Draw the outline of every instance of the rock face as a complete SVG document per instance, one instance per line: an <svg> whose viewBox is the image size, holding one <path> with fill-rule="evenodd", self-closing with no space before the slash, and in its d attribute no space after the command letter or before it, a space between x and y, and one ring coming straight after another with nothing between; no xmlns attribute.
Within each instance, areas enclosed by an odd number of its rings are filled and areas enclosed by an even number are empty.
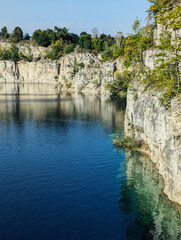
<svg viewBox="0 0 181 240"><path fill-rule="evenodd" d="M127 96L127 106L125 120L125 135L132 137L144 142L150 148L151 159L155 164L159 172L163 177L165 184L164 192L170 200L181 204L181 100L179 97L172 99L171 106L167 108L160 104L160 98L163 93L156 92L156 90L149 90L144 86L137 82L134 82L128 91ZM152 70L159 65L158 59L159 49L150 49L144 52L143 55L144 64L146 68ZM154 33L154 41L156 46L160 45L160 39L167 30L167 28L161 24L157 24L157 27ZM174 43L177 38L181 36L181 29L171 31L171 42ZM172 57L170 51L165 51L166 55L164 58L167 62ZM180 70L181 68L181 62L180 64Z"/></svg>
<svg viewBox="0 0 181 240"><path fill-rule="evenodd" d="M164 193L168 196L169 199L180 204L181 204L181 99L176 98L171 101L171 106L167 109L160 104L160 94L154 91L150 91L143 89L145 88L136 82L128 92L127 99L127 107L125 119L125 133L127 136L134 137L145 142L149 146L151 154L151 160L155 163L157 168L164 179L165 183Z"/></svg>
<svg viewBox="0 0 181 240"><path fill-rule="evenodd" d="M117 69L116 64L117 63L113 61L102 63L99 56L97 57L93 54L86 53L84 54L70 54L60 59L59 63L58 63L60 68L59 70L58 81L60 85L61 88L71 88L75 90L92 91L105 91L105 87L107 82L112 81L114 78L114 74Z"/></svg>
<svg viewBox="0 0 181 240"><path fill-rule="evenodd" d="M10 83L14 82L14 83L18 82L27 83L25 82L44 83L53 83L55 82L55 78L54 78L57 74L57 69L58 63L54 62L42 60L41 61L33 62L26 62L22 61L16 63L12 61L0 61L0 82L3 83L3 82Z"/></svg>
<svg viewBox="0 0 181 240"><path fill-rule="evenodd" d="M46 52L46 48L44 47L38 46L35 42L27 40L25 40L18 42L16 45L22 53L26 56L30 55L31 54L33 55L33 59L36 60L41 58L45 56ZM1 39L0 42L0 48L3 49L7 49L11 47L12 42L8 39Z"/></svg>
<svg viewBox="0 0 181 240"><path fill-rule="evenodd" d="M38 61L34 61L30 62L21 61L16 63L12 61L0 61L0 82L13 83L57 83L60 89L79 90L83 91L87 91L106 92L106 83L114 79L114 73L118 70L123 70L122 63L119 61L113 61L102 63L100 56L97 57L93 54L87 53L81 54L77 54L73 53L63 57L56 61L51 61L46 59L42 59Z"/></svg>
<svg viewBox="0 0 181 240"><path fill-rule="evenodd" d="M160 38L163 37L163 34L168 31L167 27L162 25L163 24L157 24L156 28L154 32L154 41L156 45L156 46L160 45ZM174 43L176 39L180 38L181 36L181 29L175 29L177 30L169 29L169 31L171 34L171 39L172 43Z"/></svg>
<svg viewBox="0 0 181 240"><path fill-rule="evenodd" d="M150 49L146 50L143 54L143 58L145 66L152 70L156 67L156 63L158 51L157 49Z"/></svg>

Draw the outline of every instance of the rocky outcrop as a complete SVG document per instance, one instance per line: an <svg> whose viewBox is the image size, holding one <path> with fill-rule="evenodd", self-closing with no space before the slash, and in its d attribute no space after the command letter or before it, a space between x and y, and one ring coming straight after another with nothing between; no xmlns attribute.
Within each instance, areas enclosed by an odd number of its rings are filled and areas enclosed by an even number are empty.
<svg viewBox="0 0 181 240"><path fill-rule="evenodd" d="M54 78L57 74L57 68L58 64L55 62L44 60L40 60L42 61L32 62L27 62L21 61L16 63L12 61L0 61L0 82L3 83L3 82L10 83L22 82L23 83L29 82L40 83L55 83L55 78Z"/></svg>
<svg viewBox="0 0 181 240"><path fill-rule="evenodd" d="M99 56L97 57L93 54L85 53L87 54L71 54L64 57L60 59L59 64L60 68L59 72L58 81L60 85L61 88L71 88L75 90L104 91L105 91L105 87L107 82L112 81L114 78L114 74L117 69L116 64L117 63L113 61L102 63L102 62Z"/></svg>
<svg viewBox="0 0 181 240"><path fill-rule="evenodd" d="M46 50L48 50L44 47L39 46L33 41L28 40L24 40L17 43L16 42L16 46L20 49L18 50L23 53L25 56L32 55L34 60L40 59L44 57L46 54ZM10 48L12 44L11 40L7 39L0 39L0 49L8 49Z"/></svg>
<svg viewBox="0 0 181 240"><path fill-rule="evenodd" d="M16 63L12 61L0 61L0 82L12 83L56 83L61 91L66 89L71 90L92 91L101 92L106 92L106 84L114 79L114 75L116 71L122 71L123 69L122 62L118 60L102 63L100 56L95 56L94 54L86 53L81 53L77 54L73 53L63 57L56 61L46 60L48 59L42 59L38 61L34 61L30 62L20 61Z"/></svg>
<svg viewBox="0 0 181 240"><path fill-rule="evenodd" d="M156 165L157 168L164 179L165 183L164 193L168 196L169 199L180 204L181 204L181 99L177 97L171 101L171 106L168 108L160 104L160 94L154 90L150 91L146 90L143 86L138 83L134 83L129 90L127 96L127 107L125 119L125 135L132 137L142 141L149 146L152 160Z"/></svg>
<svg viewBox="0 0 181 240"><path fill-rule="evenodd" d="M169 32L171 33L171 40L174 45L175 41L175 40L181 37L181 29L177 29L173 30L174 29L168 29L168 27L161 24L157 24L156 28L154 32L154 41L156 46L159 46L160 44L160 38L164 36L164 33Z"/></svg>
<svg viewBox="0 0 181 240"><path fill-rule="evenodd" d="M163 106L160 100L164 93L157 92L155 89L151 90L147 87L138 82L134 82L130 87L127 94L127 106L125 120L125 135L136 139L145 143L149 148L148 154L149 153L152 161L154 162L159 172L163 177L165 183L164 192L170 200L181 204L181 97L178 96L172 100L169 107ZM169 61L173 56L171 51L164 51L164 56L162 51L156 48L146 50L143 54L144 65L146 70L154 70L161 62L159 58ZM160 46L160 38L165 36L164 35L168 30L171 34L171 43L175 45L175 40L181 37L181 29L174 30L172 29L167 29L167 27L160 24L158 24L154 33L154 41L156 46ZM180 55L180 52L176 53ZM181 68L181 62L180 64L180 70Z"/></svg>
<svg viewBox="0 0 181 240"><path fill-rule="evenodd" d="M143 58L145 66L149 68L151 70L153 70L156 66L157 63L156 63L158 51L157 49L150 49L146 50L143 54Z"/></svg>

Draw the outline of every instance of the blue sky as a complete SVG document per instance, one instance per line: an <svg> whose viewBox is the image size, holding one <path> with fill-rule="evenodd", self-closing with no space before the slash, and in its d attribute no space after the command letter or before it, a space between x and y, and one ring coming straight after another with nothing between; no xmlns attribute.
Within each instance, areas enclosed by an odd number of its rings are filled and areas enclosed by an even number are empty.
<svg viewBox="0 0 181 240"><path fill-rule="evenodd" d="M4 0L6 1L1 0L0 15L0 27L7 26L10 33L14 27L19 26L22 28L24 33L27 32L31 34L34 30L40 28L40 29L53 28L55 25L59 27L67 27L72 32L79 33L83 31L91 32L93 27L97 27L100 33L105 32L103 33L114 35L119 31L122 31L125 35L131 31L131 27L137 15L141 21L143 26L145 23L145 19L147 15L145 11L149 6L148 0L74 0Z"/></svg>

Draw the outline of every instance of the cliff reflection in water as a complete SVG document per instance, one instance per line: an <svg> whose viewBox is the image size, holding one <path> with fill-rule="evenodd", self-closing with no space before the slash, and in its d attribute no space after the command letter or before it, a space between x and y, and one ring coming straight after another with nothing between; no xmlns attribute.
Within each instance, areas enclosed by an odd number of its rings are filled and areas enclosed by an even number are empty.
<svg viewBox="0 0 181 240"><path fill-rule="evenodd" d="M132 152L126 149L126 159L127 171L126 169L127 178L126 185L121 187L121 198L119 206L122 211L129 215L130 213L132 216L132 220L127 229L127 239L159 239L170 240L181 239L181 210L180 206L170 202L164 194L163 189L164 183L162 177L158 173L153 163L146 157L138 153Z"/></svg>
<svg viewBox="0 0 181 240"><path fill-rule="evenodd" d="M35 119L37 125L42 123L46 121L52 122L53 120L57 121L58 117L62 118L59 125L64 125L64 127L68 124L68 120L74 119L90 121L100 119L105 127L111 124L113 128L117 126L123 128L124 116L125 103L117 101L112 100L107 96L100 95L96 95L93 93L85 94L76 92L72 93L65 92L63 93L58 93L56 90L56 86L52 84L1 84L0 87L0 121L6 120L3 123L8 124L12 119L19 124L23 124L25 120L31 119Z"/></svg>

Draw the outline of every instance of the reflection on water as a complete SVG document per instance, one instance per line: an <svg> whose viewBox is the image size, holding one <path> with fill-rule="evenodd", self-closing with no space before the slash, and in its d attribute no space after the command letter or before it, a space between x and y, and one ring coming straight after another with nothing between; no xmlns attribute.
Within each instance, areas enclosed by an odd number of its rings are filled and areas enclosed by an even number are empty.
<svg viewBox="0 0 181 240"><path fill-rule="evenodd" d="M17 120L18 124L22 124L24 120L33 116L37 122L45 121L45 119L56 119L61 116L61 122L65 120L66 125L66 120L71 118L76 119L83 119L89 121L99 119L105 124L110 124L114 126L119 126L123 128L125 103L117 100L113 101L109 97L104 95L86 94L76 92L74 93L67 93L69 92L60 93L56 92L56 86L51 84L14 84L0 84L0 122L5 118L6 122L13 120L11 119Z"/></svg>
<svg viewBox="0 0 181 240"><path fill-rule="evenodd" d="M119 210L117 204L119 198L120 184L118 176L120 161L125 162L124 152L117 153L113 147L110 135L118 128L123 130L124 112L124 103L111 100L107 97L101 95L74 93L56 93L54 85L33 85L29 84L19 85L8 85L0 86L0 197L0 240L7 240L76 240L125 239L125 233L127 222L120 228L120 219L124 219L123 215ZM125 170L123 166L121 178L125 178Z"/></svg>
<svg viewBox="0 0 181 240"><path fill-rule="evenodd" d="M128 214L130 213L134 214L132 221L129 225L127 229L127 239L132 239L181 239L181 208L177 205L169 201L166 197L163 192L163 187L164 183L162 177L158 173L153 163L146 157L138 153L132 152L128 150L126 152L126 163L127 167L126 171L127 177L126 186L122 187L121 190L120 209Z"/></svg>
<svg viewBox="0 0 181 240"><path fill-rule="evenodd" d="M158 174L150 160L140 154L128 151L117 151L112 144L111 134L119 132L123 133L124 114L125 106L123 102L99 95L75 93L57 93L54 85L30 84L21 85L3 84L0 87L0 202L0 239L5 240L61 240L119 240L137 240L158 239L169 240L181 239L181 216L180 207L168 201L163 192L163 180Z"/></svg>

